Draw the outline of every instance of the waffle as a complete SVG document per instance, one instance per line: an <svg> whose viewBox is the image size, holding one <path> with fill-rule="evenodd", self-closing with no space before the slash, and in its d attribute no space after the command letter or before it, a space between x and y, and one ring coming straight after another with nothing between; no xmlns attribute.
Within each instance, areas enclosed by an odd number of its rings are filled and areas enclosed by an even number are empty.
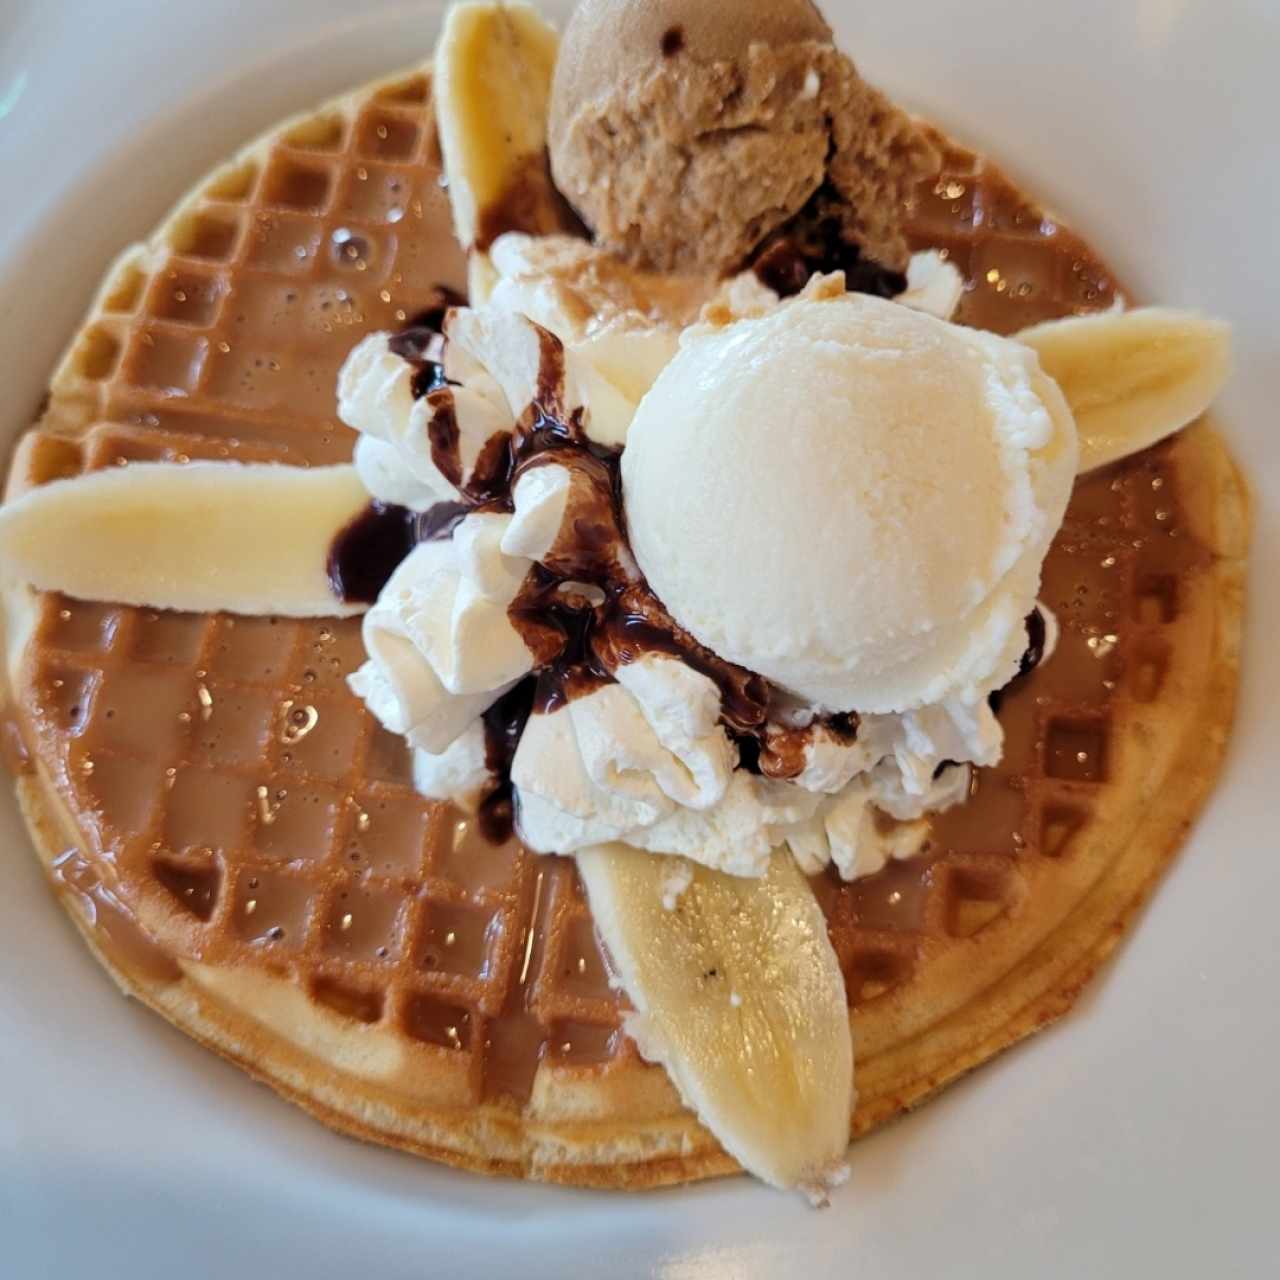
<svg viewBox="0 0 1280 1280"><path fill-rule="evenodd" d="M169 614L14 592L5 603L11 698L3 733L21 804L51 883L87 942L124 990L338 1129L468 1168L584 1185L649 1187L737 1168L618 1029L622 1007L570 862L486 842L462 813L414 793L405 745L379 728L342 682L363 657L357 623ZM971 803L937 819L926 855L855 883L815 879L846 980L858 1053L857 1134L870 1129L1064 1011L1119 936L1183 835L1218 767L1235 693L1246 500L1239 480L1214 431L1202 423L1170 443L1081 481L1045 569L1044 596L1064 626L1058 653L1006 696L1001 712L1009 742L1000 767L978 773ZM333 417L337 365L365 332L399 325L466 277L442 189L427 74L417 71L372 86L273 131L199 185L151 240L118 259L52 381L47 410L15 454L9 492L97 467L202 458L317 464L347 458L353 435ZM1116 294L1110 273L1082 241L1021 197L994 166L948 143L943 171L920 188L909 210L913 245L942 247L969 280L960 319L1005 332L1047 317L1108 307Z"/></svg>

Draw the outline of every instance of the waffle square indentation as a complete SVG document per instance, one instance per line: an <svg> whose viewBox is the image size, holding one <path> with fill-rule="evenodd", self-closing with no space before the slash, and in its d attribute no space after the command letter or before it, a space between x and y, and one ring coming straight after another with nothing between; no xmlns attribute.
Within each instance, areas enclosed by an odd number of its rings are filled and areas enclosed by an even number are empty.
<svg viewBox="0 0 1280 1280"><path fill-rule="evenodd" d="M78 737L89 721L92 711L92 699L101 674L95 671L86 671L73 667L53 666L42 671L36 685L37 695L44 714L52 719L59 732Z"/></svg>
<svg viewBox="0 0 1280 1280"><path fill-rule="evenodd" d="M405 1011L405 1030L413 1037L426 1043L453 1050L464 1051L470 1048L472 1036L472 1014L467 1008L439 1000L432 996L414 995L407 1001Z"/></svg>
<svg viewBox="0 0 1280 1280"><path fill-rule="evenodd" d="M151 862L153 875L183 911L203 922L208 922L216 910L223 880L222 862L215 857L184 859L158 857Z"/></svg>
<svg viewBox="0 0 1280 1280"><path fill-rule="evenodd" d="M476 817L458 815L433 830L432 873L455 885L466 894L509 892L519 875L522 853L518 841L512 839L499 843L487 838Z"/></svg>
<svg viewBox="0 0 1280 1280"><path fill-rule="evenodd" d="M298 696L278 704L278 721L275 734L283 745L282 761L294 770L311 777L339 781L349 775L365 729L367 714L354 697L308 697L305 690Z"/></svg>
<svg viewBox="0 0 1280 1280"><path fill-rule="evenodd" d="M912 215L912 224L917 233L939 242L954 234L958 228L970 229L974 226L977 191L977 183L970 174L944 172L938 176L930 189L920 189L915 197Z"/></svg>
<svg viewBox="0 0 1280 1280"><path fill-rule="evenodd" d="M359 166L348 175L337 204L337 211L340 217L377 224L395 224L404 218L416 193L411 175L403 170L373 163Z"/></svg>
<svg viewBox="0 0 1280 1280"><path fill-rule="evenodd" d="M161 836L164 847L175 852L202 849L237 851L243 847L254 804L255 788L249 779L231 774L211 771L207 768L173 767L172 774L167 775Z"/></svg>
<svg viewBox="0 0 1280 1280"><path fill-rule="evenodd" d="M570 921L564 931L562 948L559 957L559 988L570 996L592 999L608 998L609 992L609 975L600 942L590 917L585 915Z"/></svg>
<svg viewBox="0 0 1280 1280"><path fill-rule="evenodd" d="M231 163L219 170L203 189L202 194L206 199L233 202L247 201L255 190L259 172L258 162L250 158Z"/></svg>
<svg viewBox="0 0 1280 1280"><path fill-rule="evenodd" d="M845 971L846 992L851 1006L864 1004L884 996L909 979L915 967L914 953L910 949L898 950L873 946L862 946L855 950Z"/></svg>
<svg viewBox="0 0 1280 1280"><path fill-rule="evenodd" d="M193 665L198 657L209 622L203 615L167 611L161 612L142 611L138 614L131 638L131 656L143 661L185 666Z"/></svg>
<svg viewBox="0 0 1280 1280"><path fill-rule="evenodd" d="M1178 582L1176 576L1163 574L1143 574L1138 581L1135 594L1135 616L1137 621L1145 625L1161 626L1174 622L1178 616Z"/></svg>
<svg viewBox="0 0 1280 1280"><path fill-rule="evenodd" d="M328 168L315 164L305 163L277 153L263 180L262 199L264 204L317 213L323 212L328 202L332 178Z"/></svg>
<svg viewBox="0 0 1280 1280"><path fill-rule="evenodd" d="M336 823L340 805L340 794L329 788L277 778L276 785L258 787L254 843L259 852L266 856L288 861L317 862L327 859L334 844Z"/></svg>
<svg viewBox="0 0 1280 1280"><path fill-rule="evenodd" d="M1107 777L1107 724L1103 718L1055 718L1048 726L1045 741L1044 771L1047 777L1081 783L1103 783Z"/></svg>
<svg viewBox="0 0 1280 1280"><path fill-rule="evenodd" d="M347 695L346 678L364 662L366 657L359 619L345 619L325 623L319 627L308 630L300 655L302 667L301 678L302 685L319 690L335 687Z"/></svg>
<svg viewBox="0 0 1280 1280"><path fill-rule="evenodd" d="M209 357L209 374L206 390L210 397L246 409L261 411L299 411L301 398L284 375L287 360L283 357L271 354L259 346L256 353L252 348L224 338ZM315 396L307 398L309 406L315 402Z"/></svg>
<svg viewBox="0 0 1280 1280"><path fill-rule="evenodd" d="M989 239L973 250L968 268L977 288L992 290L1001 295L1015 308L1022 306L1036 309L1036 317L1040 318L1041 300L1055 298L1061 287L1061 273L1066 263L1055 257L1046 257L1039 244L1032 240L1009 237Z"/></svg>
<svg viewBox="0 0 1280 1280"><path fill-rule="evenodd" d="M930 816L933 838L938 847L954 852L1014 854L1017 850L1023 823L1024 795L1021 785L1022 779L1015 773L1012 777L990 769L973 769L969 802ZM981 805L974 803L981 795Z"/></svg>
<svg viewBox="0 0 1280 1280"><path fill-rule="evenodd" d="M277 719L277 702L272 694L254 687L229 684L211 680L197 685L197 702L191 738L191 760L207 767L231 767L250 768L264 761Z"/></svg>
<svg viewBox="0 0 1280 1280"><path fill-rule="evenodd" d="M215 635L209 652L208 665L211 677L225 676L242 683L275 684L286 671L297 638L298 624L286 620L268 617L222 616L217 619Z"/></svg>
<svg viewBox="0 0 1280 1280"><path fill-rule="evenodd" d="M87 749L83 737L72 742L67 754L71 782L77 801L85 808L87 820L99 839L106 845L127 841L146 832L150 826L155 798L160 785L160 765Z"/></svg>
<svg viewBox="0 0 1280 1280"><path fill-rule="evenodd" d="M1075 836L1089 820L1087 811L1069 805L1050 803L1045 805L1041 818L1040 849L1045 856L1057 858L1066 855Z"/></svg>
<svg viewBox="0 0 1280 1280"><path fill-rule="evenodd" d="M1168 674L1170 655L1168 646L1149 640L1144 640L1137 647L1130 670L1130 689L1135 700L1141 703L1152 703L1159 697Z"/></svg>
<svg viewBox="0 0 1280 1280"><path fill-rule="evenodd" d="M314 115L299 123L284 136L283 143L289 147L320 152L334 152L341 149L345 136L345 123L341 115Z"/></svg>
<svg viewBox="0 0 1280 1280"><path fill-rule="evenodd" d="M366 114L361 122L358 136L357 151L364 158L379 159L404 160L413 156L417 149L420 133L418 126L413 119L395 113L383 111L373 111Z"/></svg>
<svg viewBox="0 0 1280 1280"><path fill-rule="evenodd" d="M234 352L248 341L240 335L289 334L301 324L303 286L293 279L270 276L251 276L238 282L228 305L224 339ZM260 337L250 344L259 349L263 343ZM254 354L261 354L261 350L255 350Z"/></svg>
<svg viewBox="0 0 1280 1280"><path fill-rule="evenodd" d="M437 902L428 907L419 945L418 959L422 968L431 972L454 975L483 981L489 974L493 947L501 927L501 914L492 908Z"/></svg>
<svg viewBox="0 0 1280 1280"><path fill-rule="evenodd" d="M366 762L366 773L370 780L405 786L412 786L412 754L405 739L399 735L393 734L378 724L370 728Z"/></svg>
<svg viewBox="0 0 1280 1280"><path fill-rule="evenodd" d="M73 367L79 376L92 381L102 381L107 379L115 372L121 348L118 338L105 327L95 326L86 330L77 343L72 356Z"/></svg>
<svg viewBox="0 0 1280 1280"><path fill-rule="evenodd" d="M350 960L381 962L393 962L400 955L405 911L407 906L405 895L401 892L373 888L365 889L350 881L334 894L322 932L322 948L326 954Z"/></svg>
<svg viewBox="0 0 1280 1280"><path fill-rule="evenodd" d="M927 866L915 860L891 861L885 868L874 876L860 878L841 888L840 892L847 897L853 923L860 929L891 933L913 933L922 929L932 885Z"/></svg>
<svg viewBox="0 0 1280 1280"><path fill-rule="evenodd" d="M416 877L423 876L432 823L430 803L416 793L379 788L358 792L353 802L355 813L348 829L346 856L348 863L378 875Z"/></svg>
<svg viewBox="0 0 1280 1280"><path fill-rule="evenodd" d="M242 874L237 885L232 911L235 929L244 941L278 945L292 950L300 947L305 939L312 898L312 883L304 877L264 869L249 871Z"/></svg>
<svg viewBox="0 0 1280 1280"><path fill-rule="evenodd" d="M617 1027L566 1020L554 1024L548 1037L548 1055L556 1065L574 1067L592 1066L610 1061L615 1056L617 1039L620 1033Z"/></svg>
<svg viewBox="0 0 1280 1280"><path fill-rule="evenodd" d="M248 266L258 270L291 275L305 275L316 262L324 237L324 231L313 218L300 217L277 211L260 211L255 214L251 226L247 259Z"/></svg>
<svg viewBox="0 0 1280 1280"><path fill-rule="evenodd" d="M397 246L395 234L364 226L338 226L331 232L327 251L334 265L341 270L363 278L369 283L381 281L395 259ZM321 294L320 309L334 312L329 321L341 323L342 313L338 308L344 302L353 304L347 309L354 311L354 303L344 288L326 298Z"/></svg>
<svg viewBox="0 0 1280 1280"><path fill-rule="evenodd" d="M115 314L129 314L136 310L141 299L148 277L137 261L125 261L117 267L110 286L103 299L102 304L104 311Z"/></svg>
<svg viewBox="0 0 1280 1280"><path fill-rule="evenodd" d="M86 733L94 749L102 748L143 758L170 759L189 730L195 705L189 675L181 670L137 665L106 670L98 687Z"/></svg>
<svg viewBox="0 0 1280 1280"><path fill-rule="evenodd" d="M90 430L85 439L85 466L88 471L111 466L123 466L132 461L160 461L173 460L176 452L168 442L144 431L112 424L102 424Z"/></svg>
<svg viewBox="0 0 1280 1280"><path fill-rule="evenodd" d="M234 212L215 212L207 209L192 212L179 219L171 241L174 251L181 256L216 263L228 262L235 256L241 229L241 216Z"/></svg>
<svg viewBox="0 0 1280 1280"><path fill-rule="evenodd" d="M385 1001L384 993L333 976L321 974L312 985L311 993L320 1004L346 1017L368 1024L377 1023L381 1018Z"/></svg>
<svg viewBox="0 0 1280 1280"><path fill-rule="evenodd" d="M947 887L948 897L946 928L951 936L959 938L972 937L1006 914L1014 902L1017 884L1016 877L1009 867L992 862L985 864L949 867Z"/></svg>
<svg viewBox="0 0 1280 1280"><path fill-rule="evenodd" d="M148 301L150 313L156 317L202 329L211 326L217 318L218 308L227 286L220 276L199 272L171 268L155 277Z"/></svg>
<svg viewBox="0 0 1280 1280"><path fill-rule="evenodd" d="M106 652L111 648L122 617L121 608L114 606L58 596L49 598L41 639L52 647L74 652L95 653Z"/></svg>
<svg viewBox="0 0 1280 1280"><path fill-rule="evenodd" d="M172 329L151 328L138 333L131 344L126 363L126 377L136 386L156 390L168 396L183 396L191 394L197 387L208 351L207 338Z"/></svg>
<svg viewBox="0 0 1280 1280"><path fill-rule="evenodd" d="M406 78L382 87L377 93L376 98L381 101L409 104L423 104L428 100L430 89L430 82L424 74L414 74Z"/></svg>

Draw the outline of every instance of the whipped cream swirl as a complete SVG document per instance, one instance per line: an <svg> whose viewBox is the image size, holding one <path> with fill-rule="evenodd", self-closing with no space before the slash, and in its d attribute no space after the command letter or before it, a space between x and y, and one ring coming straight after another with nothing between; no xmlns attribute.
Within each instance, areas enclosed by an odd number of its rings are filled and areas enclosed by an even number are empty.
<svg viewBox="0 0 1280 1280"><path fill-rule="evenodd" d="M618 354L638 350L657 370L670 343L659 321L615 307L610 323L583 324L600 306L570 307L552 280L538 278L516 243L494 260L516 263L484 307L450 309L439 332L428 325L369 337L354 350L339 378L339 414L362 434L355 453L359 474L375 500L423 513L458 503L458 517L399 564L363 621L368 659L349 681L382 724L414 747L416 784L426 795L478 805L509 776L519 834L533 849L564 854L611 839L664 854L678 854L736 874L762 875L771 851L784 842L809 873L831 862L849 879L919 851L929 829L922 818L967 796L970 764L991 765L1000 757L1002 734L988 703L945 702L898 716L824 716L701 646L672 620L639 574L625 539L617 465L627 426L644 386L617 373L636 366ZM757 291L738 289L742 309L766 307ZM524 313L529 309L555 324L560 334ZM515 750L495 750L495 736Z"/></svg>

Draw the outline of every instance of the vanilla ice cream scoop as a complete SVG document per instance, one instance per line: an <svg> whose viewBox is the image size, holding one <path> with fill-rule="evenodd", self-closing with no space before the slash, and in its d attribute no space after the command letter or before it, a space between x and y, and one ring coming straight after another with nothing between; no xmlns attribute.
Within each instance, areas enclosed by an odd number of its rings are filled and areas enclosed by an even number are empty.
<svg viewBox="0 0 1280 1280"><path fill-rule="evenodd" d="M971 703L1012 678L1026 643L1024 619L1034 606L1042 560L1063 516L1075 473L1078 443L1071 411L1032 351L1014 341L963 328L866 295L836 294L830 282L816 282L803 296L763 317L692 329L636 411L621 464L631 548L650 585L675 619L705 646L827 711L904 712L949 698Z"/></svg>

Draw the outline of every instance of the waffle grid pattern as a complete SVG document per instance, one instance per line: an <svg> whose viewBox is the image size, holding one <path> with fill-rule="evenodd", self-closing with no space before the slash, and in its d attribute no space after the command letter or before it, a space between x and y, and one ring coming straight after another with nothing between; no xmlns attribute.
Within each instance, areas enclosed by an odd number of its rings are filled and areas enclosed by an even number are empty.
<svg viewBox="0 0 1280 1280"><path fill-rule="evenodd" d="M32 718L44 734L39 753L60 772L124 897L162 921L162 940L189 955L288 973L320 1003L359 1023L386 1023L461 1065L469 1096L527 1095L540 1046L562 1065L589 1067L636 1056L618 1027L620 1005L570 864L483 843L456 812L414 794L403 744L380 731L341 683L361 658L357 625L170 615L46 598L37 636ZM322 463L347 456L351 435L332 417L334 377L347 351L367 330L399 324L461 265L449 243L425 79L417 76L309 120L223 170L171 224L168 250L137 251L121 261L101 297L97 317L55 378L51 411L26 456L28 482L141 459L227 458ZM1106 776L1108 709L1117 697L1158 697L1165 629L1176 617L1179 559L1166 553L1172 480L1159 455L1081 485L1050 564L1044 595L1065 626L1053 701L1045 700L1047 674L1008 698L1006 762L981 776L975 801L938 822L930 854L850 886L824 876L817 883L855 1008L904 988L932 957L989 927L1025 899L1038 863L1066 857ZM969 280L961 318L1004 332L1052 315L1109 306L1112 287L1079 242L1018 199L998 173L949 148L943 174L922 187L911 214L915 245L943 247ZM275 395L276 375L296 360L307 377L300 398ZM303 333L286 352L279 333Z"/></svg>
<svg viewBox="0 0 1280 1280"><path fill-rule="evenodd" d="M69 407L77 435L85 416L157 431L214 438L235 458L246 441L300 463L342 460L349 456L351 433L334 417L334 374L346 353L367 330L396 326L430 300L442 277L460 283L464 265L447 232L450 225L425 75L385 85L369 97L298 121L265 146L252 148L218 172L164 229L161 248L137 248L119 261L98 299L95 315L54 377L54 407Z"/></svg>
<svg viewBox="0 0 1280 1280"><path fill-rule="evenodd" d="M387 1020L421 1042L465 1058L475 1097L483 1093L486 1058L516 1093L522 1054L502 1051L507 1034L549 1044L554 1057L579 1065L612 1055L618 1008L590 920L568 863L532 857L513 840L499 847L486 842L456 810L424 800L413 791L405 745L376 725L341 682L360 654L359 625L349 620L316 626L284 620L167 614L50 598L37 639L42 661L33 688L39 721L63 747L66 784L127 893L163 891L161 915L164 941L208 963L257 965L291 972L322 1005L364 1022Z"/></svg>
<svg viewBox="0 0 1280 1280"><path fill-rule="evenodd" d="M1116 300L1116 285L1081 238L1023 197L994 165L951 143L936 130L930 136L944 158L939 174L920 185L909 209L908 238L913 249L938 248L955 266L968 285L956 316L957 321L1006 334L1039 322L1069 314L1106 310Z"/></svg>

